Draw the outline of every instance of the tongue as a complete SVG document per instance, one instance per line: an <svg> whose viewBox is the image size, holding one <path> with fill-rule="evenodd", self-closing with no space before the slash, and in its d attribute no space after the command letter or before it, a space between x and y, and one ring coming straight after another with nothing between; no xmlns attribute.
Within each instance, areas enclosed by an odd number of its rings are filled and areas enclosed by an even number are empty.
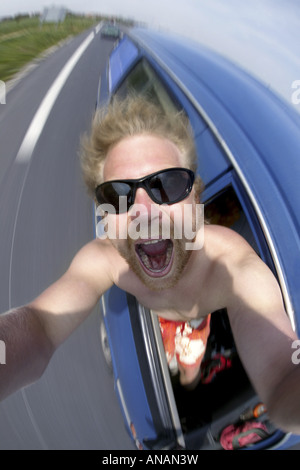
<svg viewBox="0 0 300 470"><path fill-rule="evenodd" d="M162 270L164 267L166 263L166 256L159 256L155 257L149 257L149 261L153 270Z"/></svg>
<svg viewBox="0 0 300 470"><path fill-rule="evenodd" d="M166 254L166 251L168 247L168 242L169 241L165 240L158 241L160 242L149 244L141 244L141 248L142 248L146 255L153 257L164 255Z"/></svg>
<svg viewBox="0 0 300 470"><path fill-rule="evenodd" d="M145 254L148 256L148 260L150 265L151 265L151 269L155 270L159 270L163 269L166 263L167 255L168 241L166 240L162 240L160 241L155 243L149 244L141 244L140 246Z"/></svg>

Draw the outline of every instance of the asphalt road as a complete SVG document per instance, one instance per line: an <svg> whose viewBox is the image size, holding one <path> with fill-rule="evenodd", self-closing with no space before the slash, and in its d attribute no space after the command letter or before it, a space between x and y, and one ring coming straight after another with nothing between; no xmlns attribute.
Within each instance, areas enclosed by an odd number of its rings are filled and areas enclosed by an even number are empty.
<svg viewBox="0 0 300 470"><path fill-rule="evenodd" d="M1 235L0 252L0 313L24 304L32 299L64 273L76 252L93 237L93 206L85 191L80 172L78 153L80 136L89 126L94 110L99 78L113 45L113 41L100 39L99 33L95 30L87 32L64 45L46 59L42 61L7 94L6 104L0 104L0 231ZM39 382L13 395L0 404L0 450L15 449L19 450L36 449L133 449L132 444L125 430L123 419L113 388L113 380L105 364L100 345L99 332L99 310L97 309L55 354L45 374ZM49 109L50 113L48 117L38 114L34 131L39 127L39 136L29 136L29 150L20 153L34 117L45 97L69 60L88 36L90 41L68 76Z"/></svg>

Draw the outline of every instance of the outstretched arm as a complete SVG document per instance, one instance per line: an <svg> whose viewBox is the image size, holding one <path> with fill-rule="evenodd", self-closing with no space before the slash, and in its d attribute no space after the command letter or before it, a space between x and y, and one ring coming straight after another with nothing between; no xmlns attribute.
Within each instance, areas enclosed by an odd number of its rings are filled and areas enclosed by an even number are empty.
<svg viewBox="0 0 300 470"><path fill-rule="evenodd" d="M239 354L251 381L258 394L267 406L270 417L278 426L284 430L300 434L300 366L293 363L292 358L294 350L292 346L297 337L291 326L290 322L285 311L279 286L275 278L267 266L255 255L250 254L238 266L236 271L232 276L232 294L228 304L228 313Z"/></svg>
<svg viewBox="0 0 300 470"><path fill-rule="evenodd" d="M54 347L46 334L37 312L28 306L24 306L7 313L0 316L0 339L5 343L6 359L6 364L0 365L0 401L23 386L25 386L33 382L42 375L54 351Z"/></svg>
<svg viewBox="0 0 300 470"><path fill-rule="evenodd" d="M105 253L105 249L101 251L98 240L85 246L75 257L67 272L56 282L47 289L38 297L28 305L18 308L0 316L0 339L5 343L6 353L6 365L0 365L0 401L17 390L37 380L43 373L57 347L77 328L93 309L103 292L112 285L109 275L109 268Z"/></svg>

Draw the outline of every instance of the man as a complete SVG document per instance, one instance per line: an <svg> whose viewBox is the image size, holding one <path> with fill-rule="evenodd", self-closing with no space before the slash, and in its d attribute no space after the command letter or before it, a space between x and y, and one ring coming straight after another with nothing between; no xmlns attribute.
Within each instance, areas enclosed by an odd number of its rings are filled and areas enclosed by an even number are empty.
<svg viewBox="0 0 300 470"><path fill-rule="evenodd" d="M29 304L0 317L0 335L7 345L7 365L0 368L0 399L36 379L45 369L53 353L90 313L104 292L114 284L136 296L139 302L153 311L163 320L187 324L196 320L200 326L199 332L208 327L210 313L226 307L238 350L248 374L261 398L266 404L272 419L283 429L300 434L300 409L298 402L300 387L300 369L292 363L292 343L296 338L285 313L280 290L276 280L268 268L241 237L232 231L220 226L207 225L200 227L196 217L201 187L199 179L193 183L196 166L196 155L187 124L181 115L165 116L158 108L141 98L130 98L111 105L104 116L99 114L95 117L91 134L83 143L82 163L85 180L89 191L101 206L106 216L106 230L104 236L89 243L80 250L63 276ZM180 371L182 384L193 382L197 370L182 366ZM191 207L191 217L186 220L181 217L186 207ZM181 237L176 236L178 229L188 226L191 230L183 230ZM153 236L150 229L156 224L157 229ZM204 230L204 246L201 238Z"/></svg>

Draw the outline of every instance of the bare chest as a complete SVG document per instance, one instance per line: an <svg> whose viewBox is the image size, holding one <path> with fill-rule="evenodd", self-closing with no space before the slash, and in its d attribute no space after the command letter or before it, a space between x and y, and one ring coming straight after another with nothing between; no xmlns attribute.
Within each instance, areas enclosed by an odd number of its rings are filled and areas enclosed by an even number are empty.
<svg viewBox="0 0 300 470"><path fill-rule="evenodd" d="M144 287L139 286L139 288L132 283L131 286L126 290L136 297L140 304L149 309L159 316L172 321L187 321L206 317L211 312L214 307L214 302L205 294L204 290L200 288L194 289L193 286L181 287L175 287L171 289L162 291L151 291Z"/></svg>

